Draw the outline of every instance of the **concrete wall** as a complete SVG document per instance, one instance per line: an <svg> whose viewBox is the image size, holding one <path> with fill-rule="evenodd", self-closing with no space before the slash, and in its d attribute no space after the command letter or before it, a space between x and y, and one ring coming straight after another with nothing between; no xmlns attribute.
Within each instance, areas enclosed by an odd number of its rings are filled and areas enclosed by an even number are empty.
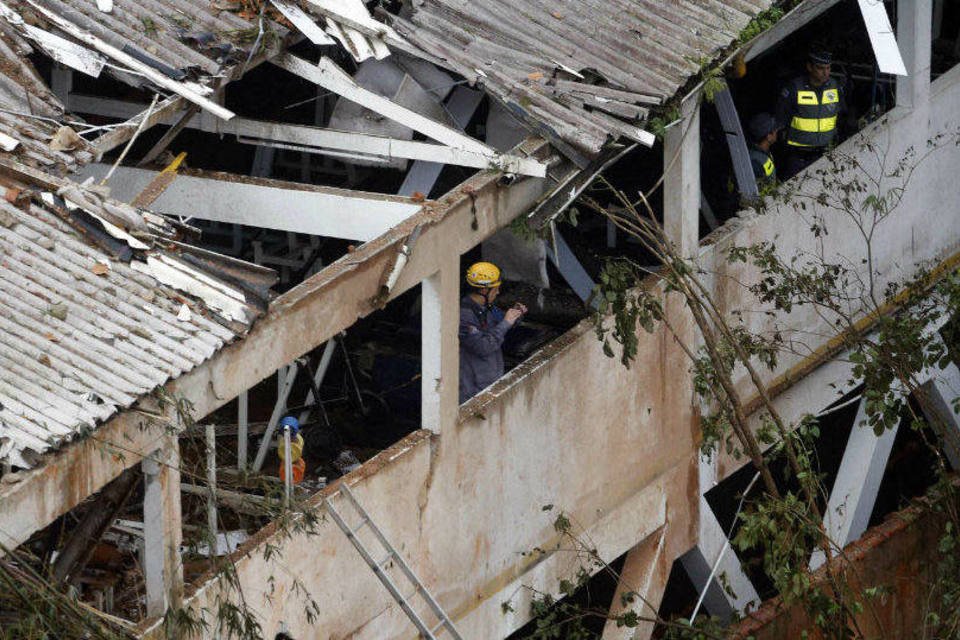
<svg viewBox="0 0 960 640"><path fill-rule="evenodd" d="M524 584L554 590L557 578L580 564L560 549L552 524L555 512L540 511L547 503L570 512L578 529L586 532L607 561L612 559L664 525L670 559L694 545L697 533L697 425L686 361L664 331L641 335L638 363L629 371L605 357L586 323L573 330L461 410L459 422L443 421L437 435L419 431L345 478L370 513L455 620L467 638L501 638L528 620ZM236 565L245 600L260 614L268 638L284 627L298 638L410 638L416 633L333 523L325 520L317 535L276 536L268 527L245 547ZM953 147L920 168L899 210L878 228L875 243L884 283L909 274L918 260L940 259L955 251L960 225L955 203L960 201L960 156ZM717 257L722 247L772 239L786 254L805 249L850 255L859 249L855 227L827 213L830 235L810 243L803 214L783 208L729 225L700 255L704 265L718 273L714 285L726 310L752 305L730 278L749 278L749 270L730 267ZM957 127L960 87L955 73L937 81L930 106L890 115L887 123L872 126L864 135L895 158L911 143L921 148L931 134ZM799 312L774 320L803 338L812 353L826 340L819 318ZM237 598L214 581L205 583L189 601L191 607L215 609L218 597ZM315 624L307 624L303 599L294 593L293 578L298 578L321 607ZM668 310L675 324L692 337L682 309L672 303ZM850 141L842 149L866 160L873 152ZM266 542L280 546L280 559L265 560L262 552ZM786 359L778 373L804 364L804 354ZM750 317L756 329L769 328L773 321L759 314ZM723 475L743 463L723 458ZM503 613L500 604L511 600L515 612ZM527 554L536 547L546 551L542 556Z"/></svg>
<svg viewBox="0 0 960 640"><path fill-rule="evenodd" d="M604 357L586 322L515 371L484 396L462 407L460 423L445 429L440 437L419 430L345 478L359 499L469 639L502 637L528 621L530 591L522 585L556 593L559 578L572 576L582 563L564 550L552 523L560 509L568 512L577 532L586 534L606 560L613 560L660 527L668 526L671 558L691 547L695 538L696 434L686 384L661 384L668 368L679 378L681 361L674 345L659 332L642 340L640 366L628 371ZM333 522L326 519L316 535L273 536L270 527L259 534L236 564L245 600L261 614L267 638L286 627L296 638L413 638L413 628ZM304 614L304 599L292 593L295 574L322 608L317 623L309 625ZM223 587L215 581L203 586L190 601L193 607L215 610ZM263 543L268 539L282 548L279 557L264 560ZM516 612L504 614L500 603L510 600ZM531 555L535 547L546 553ZM263 599L271 593L272 606Z"/></svg>
<svg viewBox="0 0 960 640"><path fill-rule="evenodd" d="M920 263L929 266L953 259L960 249L960 161L957 143L960 130L960 67L939 78L932 86L930 102L909 110L897 108L837 149L851 176L858 162L874 179L881 171L890 174L903 157L922 158L928 150L927 141L943 133L950 142L921 161L906 186L901 205L873 228L872 247L876 296L882 301L885 285L910 280ZM764 332L781 331L797 352L783 354L777 371L762 371L764 379L781 390L795 383L799 372L808 373L830 356L824 349L837 332L814 307L795 308L792 312L771 317L757 311L755 300L738 284L757 281L755 270L741 264L729 265L723 255L729 247L772 241L784 259L809 254L846 265L864 284L869 280L863 259L867 257L867 244L853 218L832 208L805 200L807 208L795 210L792 205L771 203L773 208L765 214L746 213L742 219L729 223L712 237L713 244L702 249L701 260L707 272L713 274L714 289L723 310L745 310L744 320L753 331ZM799 188L801 193L814 194L822 192L822 180L816 172L830 168L828 159L822 159L807 169L807 180ZM804 398L805 411L818 412L839 396L824 393L820 399ZM743 464L723 455L720 461L721 479ZM808 230L816 216L828 232L817 238ZM880 193L904 183L901 178L886 178ZM739 384L748 397L756 395L743 375ZM865 213L859 220L865 228L871 228L871 221ZM864 196L852 195L855 207ZM842 374L826 382L837 382Z"/></svg>

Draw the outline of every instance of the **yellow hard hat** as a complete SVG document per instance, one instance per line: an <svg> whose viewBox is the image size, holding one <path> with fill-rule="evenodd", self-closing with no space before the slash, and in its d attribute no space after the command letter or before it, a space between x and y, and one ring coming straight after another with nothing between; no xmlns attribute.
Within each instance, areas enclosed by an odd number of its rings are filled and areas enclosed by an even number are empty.
<svg viewBox="0 0 960 640"><path fill-rule="evenodd" d="M495 265L489 262L476 262L467 269L466 276L466 281L470 286L478 288L493 288L501 285L501 273L499 268Z"/></svg>

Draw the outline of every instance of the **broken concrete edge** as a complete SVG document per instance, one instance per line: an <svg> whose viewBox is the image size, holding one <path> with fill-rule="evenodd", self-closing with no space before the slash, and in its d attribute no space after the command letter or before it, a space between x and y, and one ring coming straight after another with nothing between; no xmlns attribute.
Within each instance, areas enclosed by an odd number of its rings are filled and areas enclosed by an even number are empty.
<svg viewBox="0 0 960 640"><path fill-rule="evenodd" d="M492 385L461 405L459 411L458 421L461 425L475 418L484 419L485 412L501 402L519 387L527 378L544 370L561 354L578 342L580 338L594 329L594 320L587 317L565 333L538 349L519 365L508 372Z"/></svg>
<svg viewBox="0 0 960 640"><path fill-rule="evenodd" d="M883 546L894 538L905 534L917 527L936 527L937 532L941 531L946 523L945 517L929 508L942 497L935 490L915 500L906 508L888 515L883 522L870 528L857 540L845 547L841 555L834 556L831 561L812 572L811 582L815 584L824 582L827 578L828 565L832 572L844 573L849 570L859 574L855 564L867 561L876 554L883 553ZM789 615L794 604L784 604L782 597L777 596L762 603L758 609L747 614L744 620L730 630L728 637L734 640L746 640L764 629L782 615ZM953 474L949 482L955 487L960 487L960 475ZM855 580L863 580L858 574ZM813 628L808 623L806 628Z"/></svg>

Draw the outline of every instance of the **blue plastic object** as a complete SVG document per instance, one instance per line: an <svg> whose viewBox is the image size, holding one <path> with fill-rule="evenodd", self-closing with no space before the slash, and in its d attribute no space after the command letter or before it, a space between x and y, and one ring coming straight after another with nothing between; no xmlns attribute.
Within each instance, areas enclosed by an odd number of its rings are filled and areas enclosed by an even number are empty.
<svg viewBox="0 0 960 640"><path fill-rule="evenodd" d="M300 429L300 423L295 417L291 416L284 416L280 421L278 426L282 429L283 427L290 426L291 436L296 436Z"/></svg>

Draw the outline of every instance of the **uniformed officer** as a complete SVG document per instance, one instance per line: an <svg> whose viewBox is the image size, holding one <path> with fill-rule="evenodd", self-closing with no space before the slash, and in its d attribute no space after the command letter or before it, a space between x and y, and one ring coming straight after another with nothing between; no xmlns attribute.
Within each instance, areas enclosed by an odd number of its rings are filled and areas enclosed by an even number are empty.
<svg viewBox="0 0 960 640"><path fill-rule="evenodd" d="M795 78L782 90L777 103L776 118L779 124L786 129L786 142L788 150L785 166L781 170L782 179L790 178L814 162L835 140L839 115L845 108L842 91L838 83L830 76L832 59L831 52L815 49L808 54L806 65L806 75Z"/></svg>
<svg viewBox="0 0 960 640"><path fill-rule="evenodd" d="M765 186L775 184L777 178L776 169L773 158L770 152L772 145L776 142L780 128L775 118L771 114L763 112L752 117L748 125L748 131L751 137L751 144L748 151L757 184L761 189Z"/></svg>

